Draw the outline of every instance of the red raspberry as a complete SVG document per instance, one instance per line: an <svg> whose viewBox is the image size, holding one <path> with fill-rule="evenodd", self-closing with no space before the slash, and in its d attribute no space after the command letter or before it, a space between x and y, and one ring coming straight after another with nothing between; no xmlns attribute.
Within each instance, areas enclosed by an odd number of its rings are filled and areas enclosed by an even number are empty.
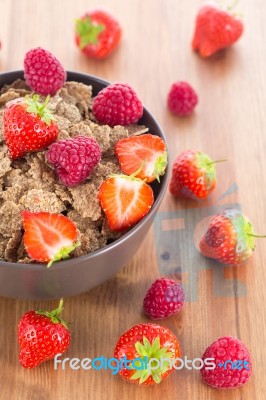
<svg viewBox="0 0 266 400"><path fill-rule="evenodd" d="M62 65L54 55L50 52L39 47L31 50L27 52L24 61L24 76L26 83L30 86L33 91L42 95L52 95L56 93L63 85L66 79L66 71Z"/></svg>
<svg viewBox="0 0 266 400"><path fill-rule="evenodd" d="M252 371L252 362L250 354L244 343L234 337L226 336L218 339L211 345L206 350L202 357L203 362L207 358L213 358L216 365L215 369L211 370L206 369L206 364L201 370L202 378L205 383L215 388L222 389L227 389L239 387L247 383L250 378Z"/></svg>
<svg viewBox="0 0 266 400"><path fill-rule="evenodd" d="M198 102L198 97L195 91L188 83L184 82L175 82L172 86L168 95L168 106L171 112L179 116L186 116L190 115L193 111Z"/></svg>
<svg viewBox="0 0 266 400"><path fill-rule="evenodd" d="M85 181L87 177L91 174L96 165L99 163L101 156L101 150L95 139L82 136L78 136L72 139L63 140L53 143L50 147L46 155L47 159L54 167L62 183L67 186L74 186Z"/></svg>
<svg viewBox="0 0 266 400"><path fill-rule="evenodd" d="M117 125L127 125L135 123L143 116L143 108L142 104L134 90L128 84L115 83L101 90L94 99L92 109L93 113L99 122L112 126Z"/></svg>
<svg viewBox="0 0 266 400"><path fill-rule="evenodd" d="M151 319L158 320L162 319L175 314L179 312L183 306L185 298L183 287L177 281L163 277L155 281L148 290L145 296L143 303L143 307L144 311Z"/></svg>

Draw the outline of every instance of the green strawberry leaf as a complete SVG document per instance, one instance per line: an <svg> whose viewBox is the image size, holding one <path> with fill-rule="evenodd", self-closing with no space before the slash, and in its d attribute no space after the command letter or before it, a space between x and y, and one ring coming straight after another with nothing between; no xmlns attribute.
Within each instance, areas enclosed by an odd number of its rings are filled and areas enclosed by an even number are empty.
<svg viewBox="0 0 266 400"><path fill-rule="evenodd" d="M86 18L78 19L76 21L76 32L78 35L80 39L80 41L79 45L80 49L84 49L88 44L95 45L99 42L98 41L99 34L105 30L105 25L99 24L94 23L89 16L84 17Z"/></svg>
<svg viewBox="0 0 266 400"><path fill-rule="evenodd" d="M69 256L70 252L71 252L81 245L81 243L80 242L76 242L69 246L66 246L60 249L49 262L47 265L47 268L50 268L53 263L60 260L69 258Z"/></svg>
<svg viewBox="0 0 266 400"><path fill-rule="evenodd" d="M166 150L162 155L158 157L156 161L154 170L153 174L160 183L160 176L162 176L165 172L165 170L167 166L168 160L168 156Z"/></svg>
<svg viewBox="0 0 266 400"><path fill-rule="evenodd" d="M63 298L61 298L59 304L58 308L52 311L51 312L38 309L36 310L35 311L36 314L45 316L48 318L55 324L61 323L66 329L69 329L68 324L59 316L60 314L63 310Z"/></svg>
<svg viewBox="0 0 266 400"><path fill-rule="evenodd" d="M41 120L45 122L48 126L50 125L51 121L55 120L55 118L52 114L52 112L47 106L50 98L49 94L45 99L44 103L40 103L39 100L39 95L35 94L31 97L28 95L25 96L26 111L29 113L35 114L39 116Z"/></svg>
<svg viewBox="0 0 266 400"><path fill-rule="evenodd" d="M174 355L173 352L169 351L169 347L161 347L160 338L158 335L151 343L144 335L143 340L143 344L139 341L135 343L135 348L138 354L137 358L138 357L142 359L146 358L146 360L155 359L159 362L164 358L173 359ZM139 379L139 384L143 383L151 376L156 383L160 383L162 379L162 374L164 374L170 367L169 363L164 362L162 366L160 362L157 368L152 370L146 369L136 369L136 372L131 376L131 380ZM134 365L130 364L131 369L134 369Z"/></svg>

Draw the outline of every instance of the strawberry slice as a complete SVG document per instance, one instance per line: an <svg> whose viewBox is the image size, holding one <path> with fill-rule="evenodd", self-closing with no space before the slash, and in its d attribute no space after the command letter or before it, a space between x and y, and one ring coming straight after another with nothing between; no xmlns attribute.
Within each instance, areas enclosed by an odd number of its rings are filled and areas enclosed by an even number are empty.
<svg viewBox="0 0 266 400"><path fill-rule="evenodd" d="M115 152L118 158L121 169L125 174L130 175L140 169L140 172L135 176L141 179L143 179L147 182L151 182L163 175L167 165L167 154L165 142L160 137L150 134L144 134L139 136L134 136L123 139L117 142L115 148Z"/></svg>
<svg viewBox="0 0 266 400"><path fill-rule="evenodd" d="M99 191L99 200L102 208L106 215L110 229L114 231L121 232L136 224L139 221L148 213L153 204L154 200L153 192L151 187L143 181L133 176L119 175L113 175L105 180L102 184Z"/></svg>
<svg viewBox="0 0 266 400"><path fill-rule="evenodd" d="M22 214L23 226L25 231L24 238L24 244L28 254L32 259L41 262L49 262L47 267L51 266L53 262L63 259L68 258L70 252L80 245L80 243L76 241L78 234L76 225L68 218L60 214L45 212L39 212L35 213L27 211L23 211Z"/></svg>

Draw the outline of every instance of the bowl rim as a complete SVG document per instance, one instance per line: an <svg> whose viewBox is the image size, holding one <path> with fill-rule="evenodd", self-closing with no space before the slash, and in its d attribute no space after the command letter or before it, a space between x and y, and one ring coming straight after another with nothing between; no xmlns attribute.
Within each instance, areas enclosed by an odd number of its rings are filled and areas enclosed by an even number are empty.
<svg viewBox="0 0 266 400"><path fill-rule="evenodd" d="M56 262L56 270L64 268L73 263L73 260L80 260L84 261L88 259L92 260L97 257L100 253L102 254L107 253L122 244L128 239L137 234L137 233L142 227L153 215L155 211L159 206L161 201L163 198L167 188L170 175L169 166L169 159L165 172L163 181L160 187L160 191L149 213L140 221L120 238L116 239L112 243L108 244L101 248L85 255L80 256L59 261ZM0 268L9 267L29 270L34 271L45 269L47 271L53 271L54 269L46 269L46 263L17 263L0 260ZM69 74L78 77L82 76L88 78L106 86L110 85L110 82L93 75L81 72L66 70L67 75L66 78L67 83ZM166 149L169 155L166 137L157 121L144 105L143 109L148 118L151 118L157 126L162 138L166 144ZM9 77L13 75L21 74L23 79L24 70L11 70L11 71L0 73L0 77L6 76ZM72 79L68 81L74 80Z"/></svg>

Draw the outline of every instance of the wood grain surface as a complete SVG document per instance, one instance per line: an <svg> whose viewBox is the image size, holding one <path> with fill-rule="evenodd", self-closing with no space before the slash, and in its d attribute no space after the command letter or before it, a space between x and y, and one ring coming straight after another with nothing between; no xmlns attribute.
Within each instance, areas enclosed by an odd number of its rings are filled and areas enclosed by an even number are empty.
<svg viewBox="0 0 266 400"><path fill-rule="evenodd" d="M37 307L55 307L55 302L31 302L0 298L0 319L2 325L0 339L0 399L25 400L107 399L185 400L266 400L264 361L266 337L265 278L265 240L258 241L254 256L245 266L228 268L205 260L199 254L195 245L202 229L201 219L208 217L214 210L237 204L253 222L257 232L266 233L266 161L265 154L266 146L265 121L266 88L265 67L266 4L264 0L242 0L238 8L243 15L246 29L243 38L232 48L214 59L205 61L192 52L190 45L195 15L202 1L168 0L104 0L100 2L80 0L0 0L0 39L3 45L0 54L0 71L21 69L25 52L34 46L42 46L50 50L60 59L67 69L93 74L113 82L118 81L130 83L136 90L146 106L155 116L167 136L171 159L187 148L199 149L211 155L213 159L227 158L227 162L218 166L218 184L215 192L208 201L198 204L188 201L176 201L167 192L156 221L140 250L116 277L85 294L65 300L65 318L72 322L73 342L65 356L82 358L103 355L110 358L119 335L136 323L148 321L142 314L142 299L152 280L164 273L179 274L185 286L188 301L180 315L167 320L163 323L175 332L180 341L183 354L191 358L200 357L207 346L219 336L235 335L245 342L253 356L254 372L251 380L245 387L231 391L217 391L206 386L201 382L199 372L184 370L174 373L160 385L146 388L128 384L108 371L54 370L52 361L32 370L25 370L19 365L16 328L19 319L27 310ZM123 26L124 34L121 46L110 58L103 62L90 61L80 54L73 41L73 20L95 6L104 6L115 14ZM199 92L200 102L194 115L186 119L178 119L171 115L166 108L166 96L172 81L187 79Z"/></svg>

